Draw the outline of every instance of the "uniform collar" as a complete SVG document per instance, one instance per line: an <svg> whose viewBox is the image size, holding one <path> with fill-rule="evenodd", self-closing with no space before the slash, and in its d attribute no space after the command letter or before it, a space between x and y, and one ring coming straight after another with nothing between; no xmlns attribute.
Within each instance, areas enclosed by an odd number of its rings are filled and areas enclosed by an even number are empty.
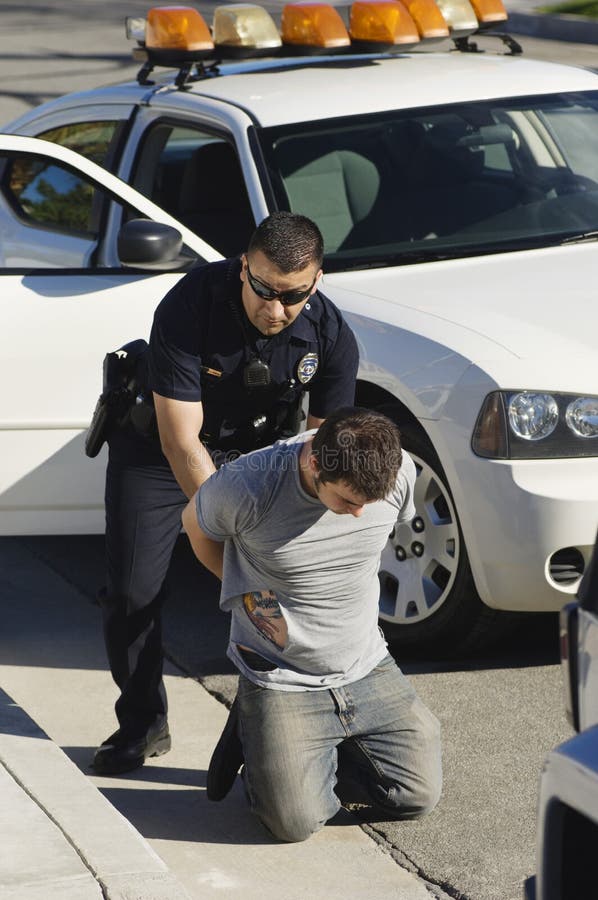
<svg viewBox="0 0 598 900"><path fill-rule="evenodd" d="M293 323L285 329L282 333L294 338L306 341L313 340L316 324L320 318L321 300L317 290L309 300Z"/></svg>
<svg viewBox="0 0 598 900"><path fill-rule="evenodd" d="M310 299L294 322L277 334L271 337L266 337L250 323L242 307L242 300L238 299L242 310L248 333L252 341L260 348L268 345L283 344L293 339L300 340L307 343L313 342L317 324L320 318L321 300L317 291Z"/></svg>

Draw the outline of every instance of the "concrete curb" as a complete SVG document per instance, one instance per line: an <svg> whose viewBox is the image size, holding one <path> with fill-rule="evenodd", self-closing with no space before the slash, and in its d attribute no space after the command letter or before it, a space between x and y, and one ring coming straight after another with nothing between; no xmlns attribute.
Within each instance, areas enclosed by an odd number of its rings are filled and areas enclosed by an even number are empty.
<svg viewBox="0 0 598 900"><path fill-rule="evenodd" d="M514 11L509 11L508 19L503 30L515 34L530 36L551 40L565 41L571 43L598 44L598 20L575 16L548 14L542 14Z"/></svg>
<svg viewBox="0 0 598 900"><path fill-rule="evenodd" d="M149 844L109 802L64 753L6 693L0 691L0 777L5 789L3 793L13 813L5 827L7 832L3 841L9 840L13 851L6 857L12 861L0 870L0 891L2 897L29 900L56 898L122 900L189 900L188 893ZM31 866L32 843L42 851L50 847L47 865L38 857ZM21 814L16 818L14 804L18 804ZM13 800L6 798L7 790Z"/></svg>

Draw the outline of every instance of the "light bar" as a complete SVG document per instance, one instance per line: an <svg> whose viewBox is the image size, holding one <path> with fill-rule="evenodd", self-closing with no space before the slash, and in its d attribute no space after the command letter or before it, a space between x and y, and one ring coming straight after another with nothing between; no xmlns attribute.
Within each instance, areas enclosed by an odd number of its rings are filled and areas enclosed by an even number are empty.
<svg viewBox="0 0 598 900"><path fill-rule="evenodd" d="M479 24L474 10L469 0L435 0L438 6L449 27L450 37L455 38L465 37L473 33L478 30Z"/></svg>
<svg viewBox="0 0 598 900"><path fill-rule="evenodd" d="M406 3L407 8L417 27L421 39L427 41L441 40L449 37L449 27L440 10L435 0L410 0Z"/></svg>
<svg viewBox="0 0 598 900"><path fill-rule="evenodd" d="M213 21L213 40L219 51L223 51L222 55L243 57L248 56L264 55L281 47L282 42L274 21L265 8L253 5L238 3L215 7Z"/></svg>
<svg viewBox="0 0 598 900"><path fill-rule="evenodd" d="M506 9L503 4L502 0L470 0L479 23L484 25L497 22L504 21L508 18Z"/></svg>
<svg viewBox="0 0 598 900"><path fill-rule="evenodd" d="M152 7L146 18L130 17L126 19L127 38L138 41L132 55L144 63L137 80L145 85L149 73L156 65L180 69L175 82L180 88L190 78L204 73L202 61L259 56L304 55L327 53L405 51L419 44L452 38L459 49L473 49L459 46L461 40L474 33L490 29L493 24L508 19L503 0L367 0L354 0L350 8L348 30L337 9L327 3L302 1L286 4L282 10L280 35L274 20L263 7L243 2L219 5L214 9L212 30L196 9L184 6ZM498 34L506 44L511 39L506 35Z"/></svg>
<svg viewBox="0 0 598 900"><path fill-rule="evenodd" d="M174 6L170 7L156 7L149 10L146 27L145 42L147 50L177 51L185 53L195 53L199 51L210 51L214 49L214 45L208 26L198 11L189 7Z"/></svg>
<svg viewBox="0 0 598 900"><path fill-rule="evenodd" d="M309 53L345 48L350 46L350 38L344 23L336 9L328 4L303 2L299 3L287 4L283 9L281 19L281 33L282 41L285 46L303 50Z"/></svg>
<svg viewBox="0 0 598 900"><path fill-rule="evenodd" d="M406 8L399 0L355 0L351 7L349 32L353 43L358 44L363 50L388 49L406 49L406 45L414 46L420 39L417 26Z"/></svg>
<svg viewBox="0 0 598 900"><path fill-rule="evenodd" d="M126 36L128 40L135 40L141 43L145 43L146 18L128 16L125 20Z"/></svg>

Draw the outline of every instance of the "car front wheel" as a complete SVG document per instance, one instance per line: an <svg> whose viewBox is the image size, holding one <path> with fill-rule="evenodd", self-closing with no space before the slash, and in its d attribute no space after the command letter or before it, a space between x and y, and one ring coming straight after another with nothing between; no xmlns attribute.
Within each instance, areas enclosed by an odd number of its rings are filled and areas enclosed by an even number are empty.
<svg viewBox="0 0 598 900"><path fill-rule="evenodd" d="M482 604L475 588L456 508L441 464L427 437L415 426L399 424L403 446L413 458L417 473L414 496L416 513L413 519L394 528L383 552L379 571L380 589L380 619L387 638L396 646L406 649L431 650L447 655L479 650L502 630L501 614ZM393 419L392 411L383 408L386 415Z"/></svg>

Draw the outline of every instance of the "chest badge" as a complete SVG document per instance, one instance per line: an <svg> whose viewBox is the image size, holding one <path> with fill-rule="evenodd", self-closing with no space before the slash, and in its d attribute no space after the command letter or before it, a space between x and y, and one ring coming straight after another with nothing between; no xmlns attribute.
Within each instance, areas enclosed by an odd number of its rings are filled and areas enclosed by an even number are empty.
<svg viewBox="0 0 598 900"><path fill-rule="evenodd" d="M297 375L300 382L304 384L311 380L318 368L318 355L315 353L307 353L299 362L297 371Z"/></svg>

